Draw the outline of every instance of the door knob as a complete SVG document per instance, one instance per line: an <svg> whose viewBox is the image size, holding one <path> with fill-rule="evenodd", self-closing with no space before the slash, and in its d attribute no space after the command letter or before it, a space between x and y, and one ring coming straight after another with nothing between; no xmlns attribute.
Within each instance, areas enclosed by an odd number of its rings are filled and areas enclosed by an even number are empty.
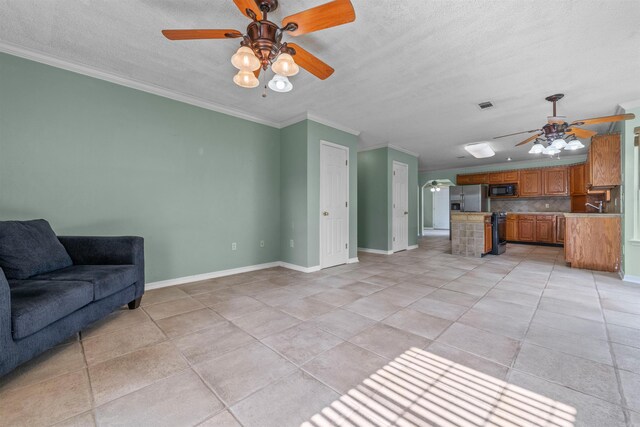
<svg viewBox="0 0 640 427"><path fill-rule="evenodd" d="M408 215L408 211L404 211L404 215Z"/></svg>
<svg viewBox="0 0 640 427"><path fill-rule="evenodd" d="M325 216L329 216L329 212L325 211L323 211L322 215Z"/></svg>

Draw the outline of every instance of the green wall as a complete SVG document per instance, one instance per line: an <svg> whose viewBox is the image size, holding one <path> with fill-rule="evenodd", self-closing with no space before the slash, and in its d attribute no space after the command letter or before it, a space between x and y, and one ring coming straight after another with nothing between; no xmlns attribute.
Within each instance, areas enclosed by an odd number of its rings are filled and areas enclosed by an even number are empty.
<svg viewBox="0 0 640 427"><path fill-rule="evenodd" d="M307 139L308 121L304 120L281 130L281 143L280 160L281 164L280 177L280 188L281 200L280 204L281 220L281 259L285 262L302 266L309 266L308 257L308 231L307 220L308 216L307 189ZM290 246L293 239L294 247Z"/></svg>
<svg viewBox="0 0 640 427"><path fill-rule="evenodd" d="M349 169L350 215L349 258L357 258L357 212L358 208L357 195L357 151L358 137L353 135L310 120L305 120L282 129L281 162L281 194L282 231L281 254L283 261L305 267L314 267L320 264L319 253L320 213L319 199L320 191L320 142L324 141L349 147ZM294 239L294 247L291 249L290 241Z"/></svg>
<svg viewBox="0 0 640 427"><path fill-rule="evenodd" d="M349 151L349 232L349 258L357 257L358 207L357 154L358 136L309 120L307 137L308 147L307 155L308 167L307 181L308 185L308 239L309 245L307 266L315 266L320 264L319 254L320 212L319 198L320 194L320 142L324 141L348 147Z"/></svg>
<svg viewBox="0 0 640 427"><path fill-rule="evenodd" d="M419 213L418 208L418 157L390 148L388 150L387 169L389 178L387 186L389 198L388 205L388 218L392 219L392 174L394 161L404 163L408 165L408 196L409 212L408 227L409 231L408 242L409 246L417 245L418 231L418 217ZM388 230L388 246L390 251L392 246L392 228L390 219Z"/></svg>
<svg viewBox="0 0 640 427"><path fill-rule="evenodd" d="M634 146L634 129L640 126L640 108L626 110L625 113L635 113L636 119L626 121L618 125L617 129L621 132L623 176L622 208L623 216L622 242L623 258L623 271L625 276L635 281L640 280L640 230L636 230L640 225L640 208L639 204L640 190L640 167L633 152L640 149Z"/></svg>
<svg viewBox="0 0 640 427"><path fill-rule="evenodd" d="M388 251L388 235L387 230L389 223L387 185L387 148L380 148L375 150L371 150L358 153L358 247Z"/></svg>
<svg viewBox="0 0 640 427"><path fill-rule="evenodd" d="M148 282L280 260L280 130L4 54L0 54L0 220L47 218L58 234L99 235L140 235L145 237ZM231 242L237 242L237 251L231 251ZM265 240L265 248L260 247L259 240Z"/></svg>
<svg viewBox="0 0 640 427"><path fill-rule="evenodd" d="M409 222L408 246L417 245L418 225L418 157L387 147L377 149L365 151L358 153L358 195L359 211L358 247L387 251L392 250L392 180L393 162L395 161L407 164L409 168L408 182Z"/></svg>

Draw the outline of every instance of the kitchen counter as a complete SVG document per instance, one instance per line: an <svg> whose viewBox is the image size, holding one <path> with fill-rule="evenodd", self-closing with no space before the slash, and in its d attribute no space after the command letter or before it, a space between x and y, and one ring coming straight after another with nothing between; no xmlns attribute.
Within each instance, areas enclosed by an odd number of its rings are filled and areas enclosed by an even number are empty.
<svg viewBox="0 0 640 427"><path fill-rule="evenodd" d="M451 234L452 254L465 256L480 257L491 250L491 212L451 212Z"/></svg>
<svg viewBox="0 0 640 427"><path fill-rule="evenodd" d="M508 210L507 215L562 215L568 213L566 212L509 212Z"/></svg>
<svg viewBox="0 0 640 427"><path fill-rule="evenodd" d="M597 217L610 218L614 218L619 217L622 215L619 213L565 213L564 216L568 218L578 218L582 217L591 218Z"/></svg>

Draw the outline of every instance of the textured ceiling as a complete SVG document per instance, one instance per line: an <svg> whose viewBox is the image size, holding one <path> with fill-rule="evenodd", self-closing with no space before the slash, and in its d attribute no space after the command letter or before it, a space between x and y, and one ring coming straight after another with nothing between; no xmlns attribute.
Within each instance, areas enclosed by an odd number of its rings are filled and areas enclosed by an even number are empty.
<svg viewBox="0 0 640 427"><path fill-rule="evenodd" d="M543 97L560 91L567 95L559 104L559 113L573 119L615 114L617 104L640 99L640 0L631 0L443 1L353 0L357 22L299 37L295 41L334 67L337 72L324 82L303 71L291 79L295 89L287 94L270 93L267 99L260 98L260 89L248 90L235 86L231 81L235 70L228 61L238 46L238 40L220 40L169 42L159 32L166 28L234 28L244 31L248 22L229 0L150 0L72 1L0 0L0 41L199 98L275 122L282 122L306 112L361 131L361 147L390 143L420 154L420 168L429 170L500 162L509 156L516 160L530 159L526 148L513 148L519 137L507 138L491 142L498 156L484 160L470 158L462 147L468 143L490 139L494 136L543 126L552 108ZM281 1L280 9L270 16L276 23L284 16L321 4L323 0ZM496 106L481 112L476 103L489 100ZM606 124L592 129L606 131Z"/></svg>

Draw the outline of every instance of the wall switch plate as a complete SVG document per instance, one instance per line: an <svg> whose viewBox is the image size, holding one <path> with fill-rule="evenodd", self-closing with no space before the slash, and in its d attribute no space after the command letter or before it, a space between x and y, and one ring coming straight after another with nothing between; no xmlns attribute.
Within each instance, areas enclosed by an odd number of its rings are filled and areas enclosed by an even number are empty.
<svg viewBox="0 0 640 427"><path fill-rule="evenodd" d="M231 246L232 251L238 250L237 249L237 243L235 242L233 242Z"/></svg>
<svg viewBox="0 0 640 427"><path fill-rule="evenodd" d="M294 241L292 238L290 241L290 247L293 248L294 246Z"/></svg>
<svg viewBox="0 0 640 427"><path fill-rule="evenodd" d="M550 207L549 203L546 203L545 206L545 208L549 208Z"/></svg>
<svg viewBox="0 0 640 427"><path fill-rule="evenodd" d="M264 247L265 245L265 244L264 240L261 240L260 243L260 247Z"/></svg>

